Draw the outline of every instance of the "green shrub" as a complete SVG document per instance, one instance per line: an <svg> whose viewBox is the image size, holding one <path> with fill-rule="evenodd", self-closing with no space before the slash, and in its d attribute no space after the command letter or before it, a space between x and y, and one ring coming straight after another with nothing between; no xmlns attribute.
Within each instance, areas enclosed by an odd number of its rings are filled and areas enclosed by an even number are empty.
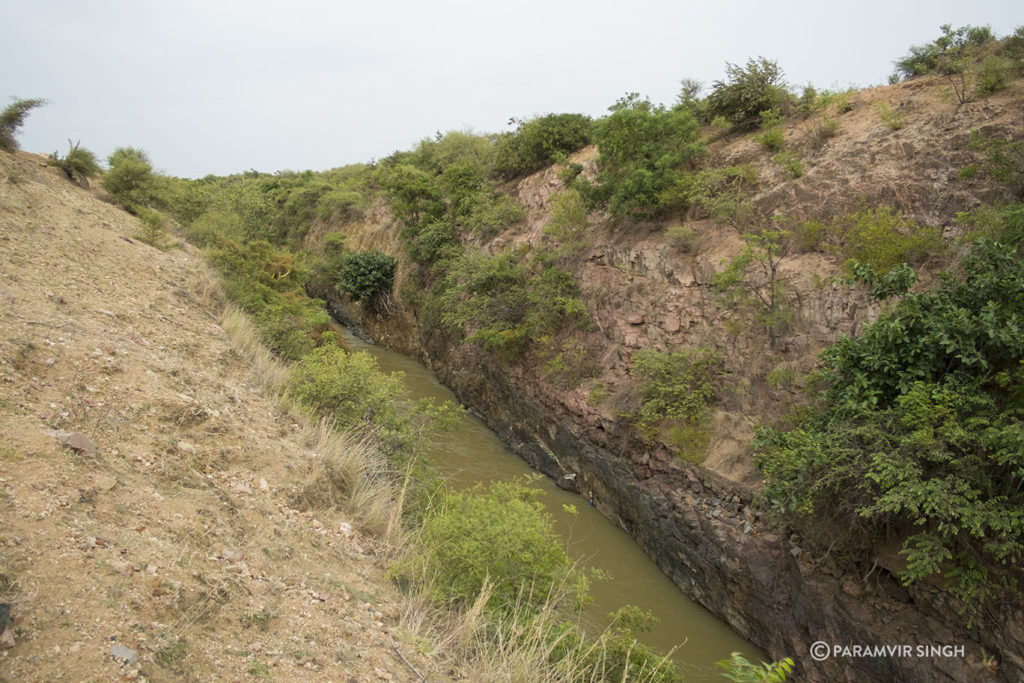
<svg viewBox="0 0 1024 683"><path fill-rule="evenodd" d="M824 115L823 115L817 126L816 134L820 143L837 135L839 126L837 120Z"/></svg>
<svg viewBox="0 0 1024 683"><path fill-rule="evenodd" d="M710 416L710 407L716 399L721 365L721 355L718 351L702 347L696 347L677 352L662 352L643 348L634 354L632 374L639 380L640 406L634 416L634 423L645 440L649 442L662 438L674 427L674 443L668 443L686 460L700 462L710 436L706 426Z"/></svg>
<svg viewBox="0 0 1024 683"><path fill-rule="evenodd" d="M396 264L394 258L380 251L373 250L358 252L350 252L342 256L338 287L354 301L365 301L371 304L379 297L391 292Z"/></svg>
<svg viewBox="0 0 1024 683"><path fill-rule="evenodd" d="M906 79L934 72L949 73L963 70L962 61L983 45L995 39L989 27L963 26L954 30L949 23L939 27L943 34L931 43L910 47L910 53L895 62L897 73Z"/></svg>
<svg viewBox="0 0 1024 683"><path fill-rule="evenodd" d="M45 99L36 98L34 99L16 99L0 113L0 150L12 153L18 149L18 144L15 137L30 111L46 103Z"/></svg>
<svg viewBox="0 0 1024 683"><path fill-rule="evenodd" d="M530 344L547 340L560 331L570 326L584 326L589 320L587 309L578 297L579 290L570 273L548 263L520 263L515 253L507 252L490 256L479 254L465 254L453 261L437 296L441 324L451 332L459 334L510 360L525 351Z"/></svg>
<svg viewBox="0 0 1024 683"><path fill-rule="evenodd" d="M712 89L706 100L707 114L710 119L721 116L735 125L753 125L758 121L762 112L782 109L788 102L789 96L783 81L783 72L775 61L761 57L749 60L744 68L730 63L726 64L726 81L714 81Z"/></svg>
<svg viewBox="0 0 1024 683"><path fill-rule="evenodd" d="M804 253L820 250L823 242L828 234L828 227L824 222L818 221L803 221L794 226L791 231L791 237L796 251Z"/></svg>
<svg viewBox="0 0 1024 683"><path fill-rule="evenodd" d="M397 418L394 402L404 391L401 373L383 374L374 358L365 352L349 353L336 346L323 346L309 352L291 367L287 387L289 394L318 415L329 415L336 419L339 429L354 428L371 429L375 426L394 424Z"/></svg>
<svg viewBox="0 0 1024 683"><path fill-rule="evenodd" d="M611 114L595 123L595 140L600 151L598 180L599 186L592 197L599 202L606 202L612 215L648 216L680 207L671 203L680 196L666 193L679 179L682 168L692 163L703 151L699 138L699 126L692 113L684 110L667 110L631 92L610 108Z"/></svg>
<svg viewBox="0 0 1024 683"><path fill-rule="evenodd" d="M966 236L967 241L972 242L981 237L1009 245L1019 245L1024 239L1024 204L1017 203L987 206L970 212L957 214L957 221L971 227Z"/></svg>
<svg viewBox="0 0 1024 683"><path fill-rule="evenodd" d="M152 205L158 198L157 192L158 183L147 155L144 151L129 147L123 147L115 150L108 158L109 169L101 178L101 185L110 195L113 202L132 213L136 213L138 209Z"/></svg>
<svg viewBox="0 0 1024 683"><path fill-rule="evenodd" d="M772 156L772 161L784 167L793 178L799 178L804 174L805 170L804 165L802 160L796 152L789 150L783 150Z"/></svg>
<svg viewBox="0 0 1024 683"><path fill-rule="evenodd" d="M716 222L744 227L754 220L754 211L751 199L758 182L756 169L749 165L709 168L696 173L686 174L677 180L673 187L665 191L674 197L664 201L692 206L702 206Z"/></svg>
<svg viewBox="0 0 1024 683"><path fill-rule="evenodd" d="M83 180L93 177L102 172L95 155L91 151L80 147L80 143L72 144L69 139L69 152L62 158L57 152L51 153L47 159L47 165L56 167L65 173L68 179L75 180L76 176Z"/></svg>
<svg viewBox="0 0 1024 683"><path fill-rule="evenodd" d="M319 198L316 209L318 217L325 221L349 222L361 218L367 203L366 196L361 192L345 187L332 189Z"/></svg>
<svg viewBox="0 0 1024 683"><path fill-rule="evenodd" d="M504 229L521 221L525 218L525 213L518 201L504 194L487 192L479 192L468 203L468 209L462 221L465 229L475 236L486 238L491 236Z"/></svg>
<svg viewBox="0 0 1024 683"><path fill-rule="evenodd" d="M878 100L873 104L873 108L883 123L892 130L898 130L903 127L905 122L903 113L897 109L893 109L885 102Z"/></svg>
<svg viewBox="0 0 1024 683"><path fill-rule="evenodd" d="M232 212L214 209L205 212L185 228L185 236L188 241L199 247L205 247L213 245L219 240L229 240L239 242L244 239L244 227L238 215Z"/></svg>
<svg viewBox="0 0 1024 683"><path fill-rule="evenodd" d="M985 155L985 160L981 167L987 174L999 181L1008 184L1020 197L1024 197L1024 141L1015 141L983 137L977 130L973 130L970 135L969 148Z"/></svg>
<svg viewBox="0 0 1024 683"><path fill-rule="evenodd" d="M684 225L675 225L670 227L666 231L666 237L681 251L685 253L692 253L695 251L697 236L696 232L690 226Z"/></svg>
<svg viewBox="0 0 1024 683"><path fill-rule="evenodd" d="M497 482L485 489L478 487L468 492L446 492L424 519L417 552L399 566L397 573L411 580L426 579L430 598L439 605L464 607L472 604L486 583L493 587L488 609L499 612L511 612L524 606L534 609L550 599L556 599L568 586L571 563L544 507L537 499L541 492L518 482Z"/></svg>
<svg viewBox="0 0 1024 683"><path fill-rule="evenodd" d="M757 136L758 142L768 150L777 152L783 149L785 144L784 117L775 109L760 112L760 117L762 129L762 133Z"/></svg>
<svg viewBox="0 0 1024 683"><path fill-rule="evenodd" d="M831 236L838 241L837 251L846 259L853 259L866 264L884 276L892 267L904 262L918 266L929 259L944 256L948 249L942 237L942 228L924 226L902 217L888 206L850 214L836 219L830 228Z"/></svg>
<svg viewBox="0 0 1024 683"><path fill-rule="evenodd" d="M170 246L170 241L166 229L166 218L158 212L147 208L138 208L136 215L141 224L141 228L134 234L135 238L160 250L167 250Z"/></svg>
<svg viewBox="0 0 1024 683"><path fill-rule="evenodd" d="M1014 63L1010 58L994 55L985 56L978 66L975 75L975 95L980 96L985 96L1006 88L1014 76Z"/></svg>
<svg viewBox="0 0 1024 683"><path fill-rule="evenodd" d="M568 189L551 197L552 213L552 219L543 229L544 233L553 237L576 248L582 245L586 235L586 230L589 224L587 207L580 193L574 189Z"/></svg>
<svg viewBox="0 0 1024 683"><path fill-rule="evenodd" d="M760 666L749 661L740 652L732 652L730 659L716 662L716 666L723 670L722 676L736 683L782 683L788 679L793 670L794 662L792 658L787 657L775 662L769 663L761 662Z"/></svg>
<svg viewBox="0 0 1024 683"><path fill-rule="evenodd" d="M748 314L755 323L763 325L773 348L781 335L793 321L794 314L792 305L795 298L788 285L788 279L781 271L782 260L787 256L792 244L789 231L771 228L741 235L746 243L743 251L729 262L725 270L713 274L711 283L718 303L724 307L730 316Z"/></svg>
<svg viewBox="0 0 1024 683"><path fill-rule="evenodd" d="M592 120L583 114L550 114L530 121L520 122L515 133L505 135L498 140L494 171L503 178L512 178L532 173L589 144L591 140Z"/></svg>
<svg viewBox="0 0 1024 683"><path fill-rule="evenodd" d="M443 216L446 208L439 189L434 181L433 175L407 163L401 163L394 166L382 166L378 168L379 183L387 196L395 216L407 226L415 226L426 220L435 219Z"/></svg>
<svg viewBox="0 0 1024 683"><path fill-rule="evenodd" d="M848 545L869 556L876 541L901 538L907 566L900 574L906 584L934 577L971 615L991 600L1020 595L1024 549L1024 494L1021 487L1021 446L1024 440L1024 340L1019 331L1024 301L1024 259L1006 245L980 240L962 263L963 277L946 276L937 290L908 295L855 339L843 338L823 353L824 378L830 383L821 405L791 431L763 431L756 444L768 484L761 500L794 516L794 523L812 530L815 520L829 519L852 534Z"/></svg>

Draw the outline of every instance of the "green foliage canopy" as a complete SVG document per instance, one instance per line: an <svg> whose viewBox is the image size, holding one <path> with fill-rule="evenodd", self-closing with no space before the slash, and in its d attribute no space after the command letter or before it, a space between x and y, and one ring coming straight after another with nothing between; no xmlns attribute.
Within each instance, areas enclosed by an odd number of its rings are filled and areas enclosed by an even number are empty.
<svg viewBox="0 0 1024 683"><path fill-rule="evenodd" d="M512 178L532 173L589 144L591 140L592 120L583 114L551 114L519 123L516 132L501 137L497 147L494 171L503 178Z"/></svg>
<svg viewBox="0 0 1024 683"><path fill-rule="evenodd" d="M158 200L158 181L147 154L140 149L129 147L116 148L108 158L109 169L101 178L101 186L111 195L112 201L133 214L137 209L149 206Z"/></svg>
<svg viewBox="0 0 1024 683"><path fill-rule="evenodd" d="M777 62L762 57L749 59L744 67L730 63L726 63L726 80L715 81L706 100L706 115L710 120L720 116L737 125L752 125L758 122L763 111L781 110L790 97L783 81L783 73Z"/></svg>
<svg viewBox="0 0 1024 683"><path fill-rule="evenodd" d="M606 202L613 215L651 215L666 209L665 192L680 179L682 167L694 161L704 148L699 142L699 124L691 112L681 109L670 110L661 105L655 106L647 99L641 99L637 93L629 93L610 108L610 114L595 123L595 140L600 150L598 183L595 199Z"/></svg>
<svg viewBox="0 0 1024 683"><path fill-rule="evenodd" d="M1017 584L1024 552L1024 285L1024 261L1013 247L979 239L963 263L964 276L960 281L948 275L937 290L909 295L855 339L843 338L823 354L824 373L830 384L819 409L794 430L765 430L758 439L759 461L769 482L762 496L778 508L795 513L796 523L810 522L812 513L829 517L858 531L862 542L870 544L887 532L901 535L907 565L901 576L907 583L938 575L968 611Z"/></svg>
<svg viewBox="0 0 1024 683"><path fill-rule="evenodd" d="M357 252L348 252L341 259L338 286L354 301L366 301L371 303L378 297L391 291L396 264L393 256L374 250Z"/></svg>

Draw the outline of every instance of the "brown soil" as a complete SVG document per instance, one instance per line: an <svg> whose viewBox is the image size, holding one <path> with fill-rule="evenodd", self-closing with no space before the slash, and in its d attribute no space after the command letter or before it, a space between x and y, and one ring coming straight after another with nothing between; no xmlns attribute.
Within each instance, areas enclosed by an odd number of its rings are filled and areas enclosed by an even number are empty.
<svg viewBox="0 0 1024 683"><path fill-rule="evenodd" d="M209 277L199 255L187 246L160 251L135 239L137 220L68 182L34 155L0 153L0 476L0 602L11 603L13 647L0 650L0 681L209 680L259 679L352 681L419 680L410 667L431 673L438 664L421 654L425 640L397 626L403 603L386 578L382 551L373 540L349 529L351 520L334 509L300 512L289 502L315 459L296 420L261 393L250 362L233 348L214 310L188 284ZM59 432L81 432L95 445L95 454L62 445ZM116 659L118 645L138 654L131 665Z"/></svg>

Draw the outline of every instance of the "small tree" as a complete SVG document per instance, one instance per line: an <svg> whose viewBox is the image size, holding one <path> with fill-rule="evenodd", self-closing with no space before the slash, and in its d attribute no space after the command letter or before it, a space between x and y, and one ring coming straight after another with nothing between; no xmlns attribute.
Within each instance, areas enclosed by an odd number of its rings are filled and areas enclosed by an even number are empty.
<svg viewBox="0 0 1024 683"><path fill-rule="evenodd" d="M715 81L706 102L708 119L713 119L720 116L737 125L753 125L758 121L762 112L781 108L789 96L783 81L783 72L776 61L760 57L749 60L744 68L727 62L726 69L727 81Z"/></svg>
<svg viewBox="0 0 1024 683"><path fill-rule="evenodd" d="M153 203L157 197L157 180L147 154L138 148L123 147L115 150L108 158L110 169L102 178L101 185L111 196L114 202L131 213L136 213L139 208L143 208Z"/></svg>
<svg viewBox="0 0 1024 683"><path fill-rule="evenodd" d="M15 134L22 125L29 112L33 109L47 103L44 99L34 98L36 99L17 99L0 113L0 149L12 153L18 149L18 144L15 138Z"/></svg>

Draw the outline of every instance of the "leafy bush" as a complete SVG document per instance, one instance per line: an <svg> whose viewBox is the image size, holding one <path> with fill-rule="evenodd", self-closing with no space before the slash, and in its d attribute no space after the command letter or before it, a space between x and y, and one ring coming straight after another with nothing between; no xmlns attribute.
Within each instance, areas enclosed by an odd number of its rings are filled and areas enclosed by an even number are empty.
<svg viewBox="0 0 1024 683"><path fill-rule="evenodd" d="M979 239L963 263L964 278L945 277L938 290L909 295L855 339L843 338L821 356L829 386L818 409L797 428L785 432L765 430L758 439L759 461L768 481L762 500L794 515L794 522L806 526L813 517L831 519L857 533L855 540L865 549L884 536L901 536L907 565L900 575L906 584L938 575L945 587L970 612L1004 591L1020 591L1020 563L1024 556L1024 462L1021 458L1024 428L1024 338L1020 333L1024 305L1024 259L1005 245Z"/></svg>
<svg viewBox="0 0 1024 683"><path fill-rule="evenodd" d="M489 610L510 612L523 605L535 608L566 589L571 563L544 507L537 499L541 492L518 482L498 482L485 489L478 487L468 492L447 492L426 516L418 543L419 551L400 566L397 573L410 578L427 577L430 598L438 604L448 606L470 606L479 595L486 582L492 587L492 596L487 606Z"/></svg>
<svg viewBox="0 0 1024 683"><path fill-rule="evenodd" d="M646 441L652 442L668 433L686 437L670 444L688 461L700 462L710 436L705 426L710 417L710 406L715 401L722 357L718 351L702 347L695 347L677 352L662 352L643 348L634 354L632 374L640 381L640 406L634 417L636 427Z"/></svg>
<svg viewBox="0 0 1024 683"><path fill-rule="evenodd" d="M673 186L665 191L666 197L665 201L673 204L703 207L715 221L740 227L744 227L754 221L754 210L750 199L758 184L757 171L752 165L720 167L705 169L697 173L686 174L679 178Z"/></svg>
<svg viewBox="0 0 1024 683"><path fill-rule="evenodd" d="M783 72L775 61L760 57L756 59L749 59L744 68L727 62L726 67L727 76L725 81L715 81L706 101L707 116L712 119L719 116L723 117L733 124L745 126L756 124L763 111L782 110L790 98L783 81Z"/></svg>
<svg viewBox="0 0 1024 683"><path fill-rule="evenodd" d="M910 78L934 72L947 73L963 70L962 60L972 51L994 39L990 27L963 26L954 30L949 23L939 27L943 34L931 43L910 47L910 53L895 62L897 73L904 78Z"/></svg>
<svg viewBox="0 0 1024 683"><path fill-rule="evenodd" d="M1001 205L987 206L968 213L960 213L957 217L958 221L971 227L967 237L972 242L981 236L1004 244L1019 245L1024 237L1024 204L1018 203Z"/></svg>
<svg viewBox="0 0 1024 683"><path fill-rule="evenodd" d="M985 155L985 161L982 167L987 174L999 181L1007 184L1017 192L1018 196L1024 197L1024 141L1015 141L984 137L975 129L970 135L970 148Z"/></svg>
<svg viewBox="0 0 1024 683"><path fill-rule="evenodd" d="M133 214L139 209L152 205L158 198L157 192L158 183L147 154L141 150L129 147L122 147L115 150L108 158L109 169L101 178L101 185L111 196L112 201Z"/></svg>
<svg viewBox="0 0 1024 683"><path fill-rule="evenodd" d="M516 131L500 138L497 147L494 169L499 176L508 179L530 174L591 143L592 120L586 115L566 113L562 114L551 114L527 121L519 122Z"/></svg>
<svg viewBox="0 0 1024 683"><path fill-rule="evenodd" d="M324 346L313 350L291 367L287 392L301 403L321 415L329 415L336 419L341 430L359 427L365 428L392 423L396 418L394 401L405 391L400 373L382 374L375 358L364 352L350 353L336 346Z"/></svg>
<svg viewBox="0 0 1024 683"><path fill-rule="evenodd" d="M712 283L718 302L723 305L731 316L748 314L756 324L763 325L773 348L781 335L792 322L794 317L793 304L795 298L788 285L788 279L781 271L782 260L788 255L791 243L789 230L764 229L755 233L746 233L742 236L747 245L740 254L731 260L726 268L712 276Z"/></svg>
<svg viewBox="0 0 1024 683"><path fill-rule="evenodd" d="M391 292L396 264L394 258L380 251L371 250L359 252L349 252L342 257L338 286L354 301L365 301L371 305L380 296Z"/></svg>
<svg viewBox="0 0 1024 683"><path fill-rule="evenodd" d="M783 150L772 156L772 161L777 164L784 167L793 178L799 178L804 174L805 170L803 162L797 153L791 150Z"/></svg>
<svg viewBox="0 0 1024 683"><path fill-rule="evenodd" d="M681 168L693 162L704 150L699 140L699 126L693 114L682 109L667 110L632 92L610 108L611 114L595 123L595 139L600 151L598 182L599 186L593 194L595 200L607 203L612 215L649 215L675 208L671 202L679 197L665 192L681 178Z"/></svg>
<svg viewBox="0 0 1024 683"><path fill-rule="evenodd" d="M219 240L240 241L244 239L244 227L241 220L237 214L227 211L214 209L203 213L185 228L185 236L188 241L199 247L205 247L215 245Z"/></svg>
<svg viewBox="0 0 1024 683"><path fill-rule="evenodd" d="M385 166L378 169L379 183L388 196L394 215L407 226L417 226L423 221L443 217L446 208L443 202L440 189L436 186L433 175L410 164L402 163L391 167Z"/></svg>
<svg viewBox="0 0 1024 683"><path fill-rule="evenodd" d="M46 103L45 99L37 98L33 99L16 99L0 113L0 150L12 153L18 149L18 144L15 136L23 124L30 111Z"/></svg>
<svg viewBox="0 0 1024 683"><path fill-rule="evenodd" d="M777 152L783 149L785 143L784 118L778 110L773 109L760 112L760 117L762 132L757 138L758 142L768 150Z"/></svg>
<svg viewBox="0 0 1024 683"><path fill-rule="evenodd" d="M854 259L868 265L881 274L885 274L893 267L904 262L914 265L920 265L930 258L943 256L947 250L940 227L923 226L900 216L888 206L851 214L835 219L829 230L831 237L836 241L839 253L846 259Z"/></svg>
<svg viewBox="0 0 1024 683"><path fill-rule="evenodd" d="M903 113L898 109L894 109L884 102L879 100L874 103L873 108L883 123L892 130L898 130L903 127L905 120Z"/></svg>
<svg viewBox="0 0 1024 683"><path fill-rule="evenodd" d="M142 225L140 229L135 233L134 237L147 244L161 250L166 250L171 246L166 229L166 218L158 212L147 208L139 208L136 215Z"/></svg>
<svg viewBox="0 0 1024 683"><path fill-rule="evenodd" d="M525 213L518 201L504 194L487 192L479 192L466 203L467 209L461 221L463 228L473 235L485 238L493 235L499 231L524 219Z"/></svg>
<svg viewBox="0 0 1024 683"><path fill-rule="evenodd" d="M62 159L57 152L51 153L47 159L47 165L56 167L65 173L68 179L73 180L77 177L83 180L93 177L102 172L94 153L80 146L80 142L72 144L69 139L69 151Z"/></svg>
<svg viewBox="0 0 1024 683"><path fill-rule="evenodd" d="M552 213L552 219L543 229L544 233L556 238L571 249L578 249L583 243L588 225L588 213L586 205L582 197L578 191L570 188L551 197Z"/></svg>
<svg viewBox="0 0 1024 683"><path fill-rule="evenodd" d="M490 256L479 254L465 254L454 260L437 296L441 322L449 331L461 334L490 350L498 352L510 359L522 353L530 343L547 339L567 326L585 324L589 319L586 308L578 297L578 288L569 273L550 264L542 264L534 271L518 261L515 253L508 252Z"/></svg>

